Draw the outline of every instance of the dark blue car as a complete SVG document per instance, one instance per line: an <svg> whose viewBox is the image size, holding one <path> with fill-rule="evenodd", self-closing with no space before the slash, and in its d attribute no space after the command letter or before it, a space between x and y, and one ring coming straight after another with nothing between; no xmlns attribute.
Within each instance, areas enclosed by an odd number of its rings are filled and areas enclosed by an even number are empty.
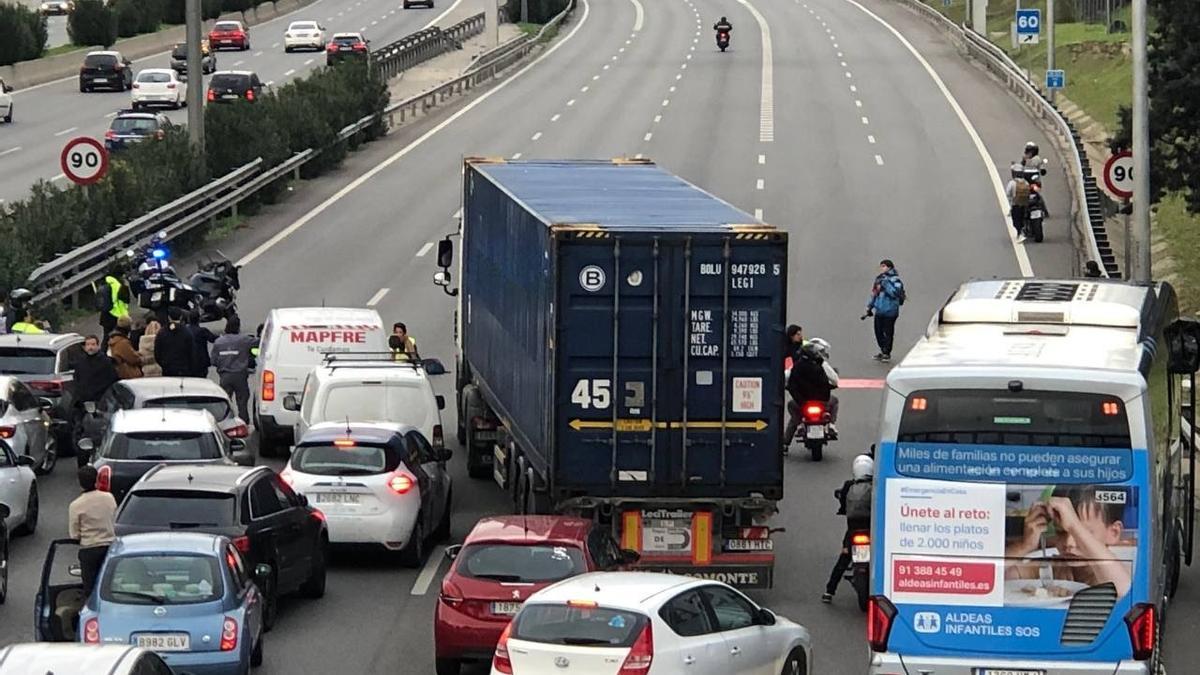
<svg viewBox="0 0 1200 675"><path fill-rule="evenodd" d="M121 111L113 119L109 129L105 134L105 147L111 152L126 148L129 144L139 142L148 138L157 139L162 139L168 129L172 124L164 114L156 112L145 112Z"/></svg>

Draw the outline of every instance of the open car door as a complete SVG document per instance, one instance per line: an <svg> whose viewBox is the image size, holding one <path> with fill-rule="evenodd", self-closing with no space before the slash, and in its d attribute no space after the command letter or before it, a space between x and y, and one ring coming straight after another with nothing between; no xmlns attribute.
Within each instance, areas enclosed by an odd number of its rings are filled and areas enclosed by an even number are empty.
<svg viewBox="0 0 1200 675"><path fill-rule="evenodd" d="M58 539L51 543L45 559L40 583L35 600L35 637L37 641L60 642L77 642L78 619L79 613L85 601L78 558L79 542L73 539Z"/></svg>

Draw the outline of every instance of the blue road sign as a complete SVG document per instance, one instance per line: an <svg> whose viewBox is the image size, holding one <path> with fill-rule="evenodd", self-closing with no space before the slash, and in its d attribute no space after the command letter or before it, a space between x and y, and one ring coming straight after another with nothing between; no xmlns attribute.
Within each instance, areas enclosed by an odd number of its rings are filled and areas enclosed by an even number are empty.
<svg viewBox="0 0 1200 675"><path fill-rule="evenodd" d="M1065 70L1059 69L1054 70L1046 70L1046 89L1059 90L1065 88Z"/></svg>
<svg viewBox="0 0 1200 675"><path fill-rule="evenodd" d="M1041 9L1018 9L1016 12L1016 30L1018 35L1036 35L1040 34L1041 19Z"/></svg>

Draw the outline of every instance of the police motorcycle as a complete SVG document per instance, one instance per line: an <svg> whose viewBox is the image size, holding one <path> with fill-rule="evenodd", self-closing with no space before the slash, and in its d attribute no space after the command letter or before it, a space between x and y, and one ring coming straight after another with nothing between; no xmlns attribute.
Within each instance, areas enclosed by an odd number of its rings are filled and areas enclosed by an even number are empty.
<svg viewBox="0 0 1200 675"><path fill-rule="evenodd" d="M236 313L236 291L240 289L239 268L218 251L216 256L208 253L208 258L186 282L181 279L170 261L168 251L164 244L166 233L161 231L146 246L125 252L131 264L127 282L131 292L142 308L157 312L175 308L199 313L201 322L209 322L227 318Z"/></svg>

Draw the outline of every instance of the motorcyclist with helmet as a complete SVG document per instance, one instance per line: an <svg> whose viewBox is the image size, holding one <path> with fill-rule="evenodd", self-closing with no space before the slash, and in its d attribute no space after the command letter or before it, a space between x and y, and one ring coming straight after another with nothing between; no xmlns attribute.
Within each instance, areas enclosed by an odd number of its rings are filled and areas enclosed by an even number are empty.
<svg viewBox="0 0 1200 675"><path fill-rule="evenodd" d="M731 37L732 25L725 16L722 16L718 22L713 25L713 29L717 34L717 38L719 43L721 34L725 34L727 40Z"/></svg>
<svg viewBox="0 0 1200 675"><path fill-rule="evenodd" d="M822 603L830 604L840 583L853 561L851 550L852 537L855 532L870 531L871 521L874 459L866 454L856 456L852 463L852 478L846 481L841 488L833 492L839 503L838 515L845 515L847 523L840 553L833 568L822 597Z"/></svg>
<svg viewBox="0 0 1200 675"><path fill-rule="evenodd" d="M828 342L820 338L814 338L803 343L798 358L794 360L786 386L793 403L799 408L809 401L819 401L825 403L830 417L829 436L831 440L837 438L836 422L839 403L837 397L831 393L838 385L838 376L828 359L830 347ZM790 434L785 431L784 452L786 452L798 425L789 424Z"/></svg>

